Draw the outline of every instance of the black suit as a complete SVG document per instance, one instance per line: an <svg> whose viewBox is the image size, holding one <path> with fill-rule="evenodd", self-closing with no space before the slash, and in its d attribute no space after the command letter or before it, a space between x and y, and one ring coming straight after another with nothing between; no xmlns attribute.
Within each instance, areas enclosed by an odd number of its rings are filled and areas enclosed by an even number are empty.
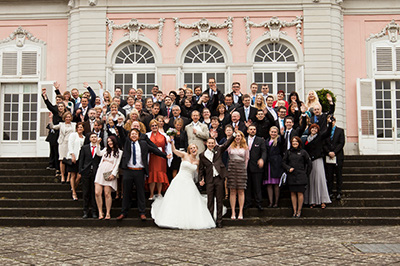
<svg viewBox="0 0 400 266"><path fill-rule="evenodd" d="M336 174L336 181L337 193L341 195L342 183L342 170L343 166L344 156L343 148L345 144L345 137L343 128L336 127L332 139L329 137L325 140L324 147L323 147L325 155L328 156L329 152L334 152L336 157L336 164L325 164L327 182L329 194L332 194L334 174Z"/></svg>
<svg viewBox="0 0 400 266"><path fill-rule="evenodd" d="M250 120L255 121L256 119L257 112L257 108L250 106L248 107L250 108L249 112L248 119L246 119L245 112L245 108L244 106L239 108L236 110L240 113L240 117L241 121L246 121Z"/></svg>
<svg viewBox="0 0 400 266"><path fill-rule="evenodd" d="M211 93L210 90L212 89L208 88L203 92L207 92L207 93L210 97L210 101L213 100L215 99L213 98L217 98L218 102L217 100L217 106L220 103L224 103L224 96L220 90L218 88L217 90L217 94Z"/></svg>
<svg viewBox="0 0 400 266"><path fill-rule="evenodd" d="M248 178L247 180L246 199L245 197L246 202L245 206L250 206L252 203L252 198L253 194L257 206L261 208L262 199L262 195L261 190L264 167L259 168L257 163L259 159L263 159L264 163L266 163L267 159L266 147L264 139L256 136L254 136L254 139L249 151L249 160L247 166L247 174ZM246 138L247 144L249 140L249 137Z"/></svg>
<svg viewBox="0 0 400 266"><path fill-rule="evenodd" d="M241 106L238 104L232 103L232 105L228 106L230 107L226 106L227 108L227 110L229 113L233 111L235 111Z"/></svg>
<svg viewBox="0 0 400 266"><path fill-rule="evenodd" d="M291 144L289 144L291 139L296 136L301 137L305 130L305 129L307 122L305 114L303 117L302 115L302 120L303 120L301 124L298 128L292 128L292 130L287 135L286 132L282 135L282 138L284 142L283 147L284 147L284 151L288 150L291 146ZM280 119L276 120L276 125L279 129L279 120Z"/></svg>
<svg viewBox="0 0 400 266"><path fill-rule="evenodd" d="M79 172L82 178L83 204L83 210L86 214L89 210L89 204L92 208L92 213L97 213L97 205L95 199L95 187L94 183L95 177L101 158L95 154L93 158L90 144L86 144L81 148L79 156Z"/></svg>
<svg viewBox="0 0 400 266"><path fill-rule="evenodd" d="M132 142L129 138L125 143L124 150L121 161L121 168L125 170L124 172L123 185L123 196L122 209L121 214L127 216L130 207L132 196L132 192L133 184L135 184L137 194L137 198L139 214L145 214L145 180L145 176L147 176L149 172L147 157L150 152L156 155L161 157L166 158L166 154L159 150L158 148L151 145L145 140L141 136L138 141L137 141L140 147L141 155L142 162L144 167L138 170L134 170L127 167L132 156Z"/></svg>
<svg viewBox="0 0 400 266"><path fill-rule="evenodd" d="M243 99L243 94L240 94L238 97L238 99L236 103L235 102L235 97L233 92L229 93L228 95L232 96L233 102L233 104L235 104L239 106L239 107L243 107L243 102L242 97Z"/></svg>

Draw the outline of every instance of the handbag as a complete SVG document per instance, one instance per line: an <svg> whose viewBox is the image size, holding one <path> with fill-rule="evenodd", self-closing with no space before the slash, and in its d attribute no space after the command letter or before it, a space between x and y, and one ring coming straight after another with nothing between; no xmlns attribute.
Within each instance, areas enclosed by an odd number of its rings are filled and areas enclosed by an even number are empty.
<svg viewBox="0 0 400 266"><path fill-rule="evenodd" d="M287 183L287 174L284 172L281 177L280 179L279 186L280 187L285 186Z"/></svg>
<svg viewBox="0 0 400 266"><path fill-rule="evenodd" d="M73 162L72 163L72 159L68 159L64 157L62 161L63 164L70 166L72 166Z"/></svg>
<svg viewBox="0 0 400 266"><path fill-rule="evenodd" d="M106 181L110 181L110 179L109 179L112 173L112 171L108 171L103 173L103 177L105 180Z"/></svg>

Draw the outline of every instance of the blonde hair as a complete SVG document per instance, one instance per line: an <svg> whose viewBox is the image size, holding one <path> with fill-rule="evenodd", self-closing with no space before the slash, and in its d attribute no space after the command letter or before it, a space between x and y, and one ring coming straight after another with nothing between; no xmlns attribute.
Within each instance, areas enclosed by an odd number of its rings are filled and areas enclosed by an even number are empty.
<svg viewBox="0 0 400 266"><path fill-rule="evenodd" d="M240 134L242 138L241 139L239 144L239 146L235 140L231 145L232 148L239 148L248 149L248 145L247 145L245 137L242 131L238 131L237 134Z"/></svg>
<svg viewBox="0 0 400 266"><path fill-rule="evenodd" d="M254 104L254 107L260 110L264 110L266 106L264 98L262 95L263 94L257 94L256 97ZM257 98L261 98L262 100L261 105L258 105L257 102Z"/></svg>
<svg viewBox="0 0 400 266"><path fill-rule="evenodd" d="M272 141L273 139L273 144L271 145L276 146L277 146L278 137L279 135L279 131L278 127L274 126L273 125L270 129L270 131L274 129L275 130L276 130L278 135L276 135L278 136L274 139L271 138Z"/></svg>
<svg viewBox="0 0 400 266"><path fill-rule="evenodd" d="M319 99L317 94L314 90L310 90L307 96L307 98L306 105L308 109L315 106L318 102L319 105ZM310 93L314 95L314 100L310 101L309 97Z"/></svg>
<svg viewBox="0 0 400 266"><path fill-rule="evenodd" d="M190 154L190 148L191 146L195 146L197 149L198 151L198 146L196 144L192 143L190 145L189 143L187 150L187 154Z"/></svg>

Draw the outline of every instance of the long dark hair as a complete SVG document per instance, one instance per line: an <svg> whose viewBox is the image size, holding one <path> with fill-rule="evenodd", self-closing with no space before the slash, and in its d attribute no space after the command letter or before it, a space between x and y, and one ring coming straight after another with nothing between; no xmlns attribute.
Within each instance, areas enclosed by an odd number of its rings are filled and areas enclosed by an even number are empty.
<svg viewBox="0 0 400 266"><path fill-rule="evenodd" d="M111 148L108 144L108 140L107 143L107 152L105 157L110 157L112 152L114 152L114 157L116 157L117 158L119 154L118 143L117 138L114 136L109 136L108 138L112 140L113 144L113 148Z"/></svg>

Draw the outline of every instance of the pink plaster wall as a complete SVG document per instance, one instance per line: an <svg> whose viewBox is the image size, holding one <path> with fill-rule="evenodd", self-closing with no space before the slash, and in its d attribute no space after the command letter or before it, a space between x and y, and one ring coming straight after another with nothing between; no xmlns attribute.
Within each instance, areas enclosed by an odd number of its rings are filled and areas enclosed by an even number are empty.
<svg viewBox="0 0 400 266"><path fill-rule="evenodd" d="M0 39L6 38L20 26L30 32L35 37L46 42L47 55L46 58L46 74L45 80L56 80L61 84L61 88L66 88L67 80L67 59L68 37L68 19L58 19L56 20L26 20L2 21L0 27Z"/></svg>
<svg viewBox="0 0 400 266"><path fill-rule="evenodd" d="M176 90L175 85L176 87L176 76L172 74L163 74L162 77L162 84L163 92L167 94L169 92L173 90Z"/></svg>
<svg viewBox="0 0 400 266"><path fill-rule="evenodd" d="M106 16L117 24L122 24L127 22L133 18L137 19L141 22L152 24L158 23L158 19L162 17L166 19L163 32L163 47L159 47L163 57L163 63L176 63L176 56L179 46L175 46L175 37L173 17L178 17L182 23L189 24L196 22L203 18L207 18L210 21L216 23L222 23L230 16L234 18L233 23L233 46L230 46L230 51L232 54L234 63L245 63L248 50L246 43L246 37L244 17L249 16L251 21L258 23L268 20L273 16L277 16L280 20L291 21L297 16L302 15L301 11L272 11L270 12L222 12L178 13L131 13L109 14ZM180 45L193 36L194 29L186 29L180 28ZM158 30L156 29L151 30L147 29L139 31L156 43ZM265 28L251 28L251 42L259 37L265 32ZM227 38L227 28L222 29L216 29L212 31L219 35L216 36L222 39L229 46ZM115 30L113 36L113 42L119 39L128 31L122 30ZM281 29L289 34L292 38L296 39L296 31L295 27Z"/></svg>
<svg viewBox="0 0 400 266"><path fill-rule="evenodd" d="M344 45L345 49L344 53L345 57L345 70L346 103L347 129L347 138L348 142L358 142L357 106L357 78L367 78L367 68L372 66L367 66L366 51L367 47L366 40L370 35L378 33L393 19L400 21L400 15L364 15L362 16L344 16Z"/></svg>

